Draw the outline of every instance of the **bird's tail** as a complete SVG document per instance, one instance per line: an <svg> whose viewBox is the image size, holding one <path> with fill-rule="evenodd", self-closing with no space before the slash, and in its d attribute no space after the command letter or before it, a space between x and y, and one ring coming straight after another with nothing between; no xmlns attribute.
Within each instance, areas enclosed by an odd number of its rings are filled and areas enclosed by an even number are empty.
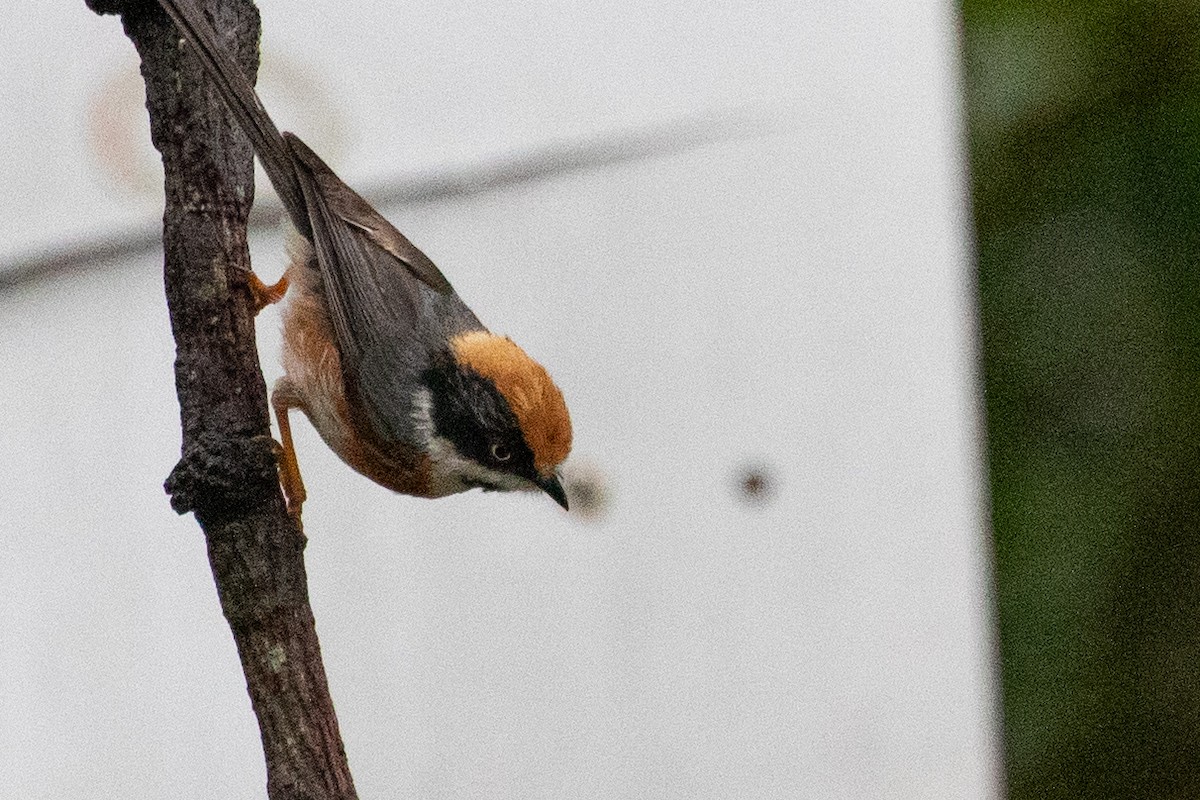
<svg viewBox="0 0 1200 800"><path fill-rule="evenodd" d="M191 44L220 93L249 139L270 180L296 228L307 236L311 228L303 195L295 173L291 153L282 135L263 107L250 81L225 50L216 42L218 37L195 0L157 0L171 18L182 35Z"/></svg>

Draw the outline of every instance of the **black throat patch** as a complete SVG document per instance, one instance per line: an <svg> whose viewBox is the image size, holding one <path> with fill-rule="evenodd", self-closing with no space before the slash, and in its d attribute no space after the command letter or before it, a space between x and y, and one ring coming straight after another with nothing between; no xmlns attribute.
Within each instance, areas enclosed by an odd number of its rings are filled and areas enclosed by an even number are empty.
<svg viewBox="0 0 1200 800"><path fill-rule="evenodd" d="M458 364L448 352L439 355L423 376L423 381L430 392L432 400L431 416L435 434L452 442L460 454L488 468L516 475L532 481L537 478L532 452L526 443L516 418L507 402L490 379Z"/></svg>

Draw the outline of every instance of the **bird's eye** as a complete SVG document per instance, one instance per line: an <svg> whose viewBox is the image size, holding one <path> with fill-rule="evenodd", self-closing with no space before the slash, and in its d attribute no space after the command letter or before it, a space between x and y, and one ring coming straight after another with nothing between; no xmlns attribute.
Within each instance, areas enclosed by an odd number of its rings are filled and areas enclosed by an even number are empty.
<svg viewBox="0 0 1200 800"><path fill-rule="evenodd" d="M496 443L491 445L490 452L493 459L497 461L502 462L509 460L512 455L510 448L503 444Z"/></svg>

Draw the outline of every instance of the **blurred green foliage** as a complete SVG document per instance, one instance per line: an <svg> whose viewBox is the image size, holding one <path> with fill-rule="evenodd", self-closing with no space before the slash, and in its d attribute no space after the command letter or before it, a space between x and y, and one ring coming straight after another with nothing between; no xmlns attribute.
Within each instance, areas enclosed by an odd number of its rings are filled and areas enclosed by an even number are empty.
<svg viewBox="0 0 1200 800"><path fill-rule="evenodd" d="M1180 2L1017 2L966 0L963 7L967 103L979 271L1009 790L1012 798L1200 798L1200 4Z"/></svg>

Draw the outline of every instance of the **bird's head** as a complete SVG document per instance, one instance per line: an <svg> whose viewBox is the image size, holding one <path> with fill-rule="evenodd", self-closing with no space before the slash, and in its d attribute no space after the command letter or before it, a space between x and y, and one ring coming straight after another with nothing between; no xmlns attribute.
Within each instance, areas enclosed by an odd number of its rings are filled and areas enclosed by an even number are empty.
<svg viewBox="0 0 1200 800"><path fill-rule="evenodd" d="M565 509L569 505L556 469L569 454L572 440L571 419L561 392L545 370L510 339L482 331L473 331L453 338L448 352L436 359L424 376L419 407L427 437L426 451L430 458L433 483L438 493L449 493L474 488L495 491L542 489Z"/></svg>

